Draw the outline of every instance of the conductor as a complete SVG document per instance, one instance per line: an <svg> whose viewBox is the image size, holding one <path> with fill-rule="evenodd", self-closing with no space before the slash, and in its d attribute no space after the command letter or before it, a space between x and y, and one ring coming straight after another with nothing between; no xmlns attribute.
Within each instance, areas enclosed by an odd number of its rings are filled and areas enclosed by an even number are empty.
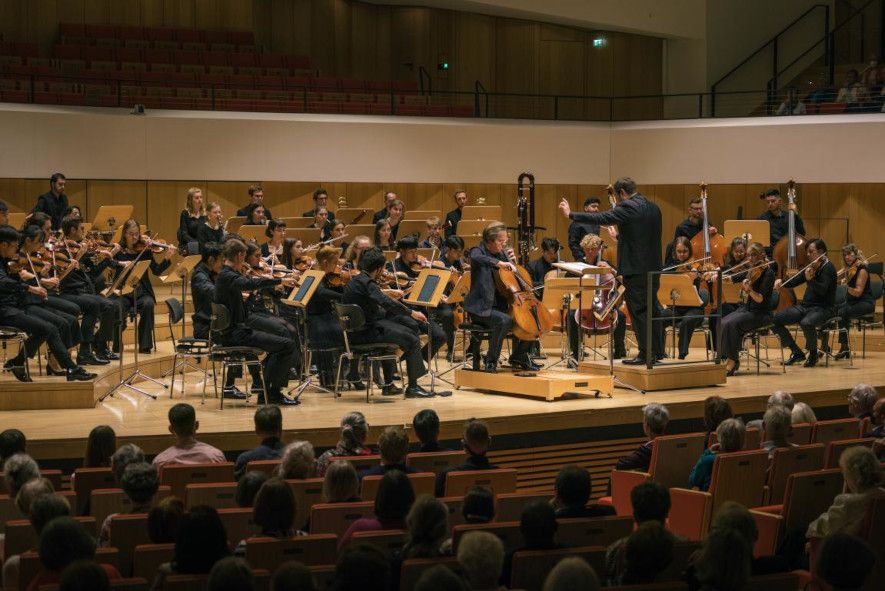
<svg viewBox="0 0 885 591"><path fill-rule="evenodd" d="M642 365L662 359L664 349L663 324L652 322L652 351L646 351L646 331L650 320L647 305L648 289L652 289L653 299L652 318L660 316L661 311L656 296L659 285L659 275L654 275L649 286L647 272L662 269L660 248L662 227L661 211L657 206L636 191L636 183L632 178L623 177L616 180L613 186L617 201L616 206L608 211L596 213L572 213L568 202L564 199L559 205L560 210L572 221L603 225L617 225L619 230L618 251L618 265L626 291L625 298L639 346L639 353L635 358L625 359L622 363L632 365Z"/></svg>

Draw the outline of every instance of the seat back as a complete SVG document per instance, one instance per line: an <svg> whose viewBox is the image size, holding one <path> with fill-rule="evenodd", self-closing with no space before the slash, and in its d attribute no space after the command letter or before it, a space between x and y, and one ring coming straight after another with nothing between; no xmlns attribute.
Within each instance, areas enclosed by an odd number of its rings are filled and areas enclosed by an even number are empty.
<svg viewBox="0 0 885 591"><path fill-rule="evenodd" d="M525 506L535 501L549 501L553 496L552 492L544 493L500 493L495 496L495 516L494 520L499 522L508 521L519 521Z"/></svg>
<svg viewBox="0 0 885 591"><path fill-rule="evenodd" d="M273 459L269 460L254 460L247 463L246 472L257 471L265 473L269 477L273 476L281 463L281 459Z"/></svg>
<svg viewBox="0 0 885 591"><path fill-rule="evenodd" d="M109 514L120 513L126 514L131 512L132 508L132 502L120 488L112 488L110 489L94 489L91 494L90 499L90 515L95 518L97 523L102 524ZM171 490L169 486L160 486L154 500L154 504L171 494Z"/></svg>
<svg viewBox="0 0 885 591"><path fill-rule="evenodd" d="M867 542L876 554L876 564L873 571L868 577L864 589L870 591L878 588L885 576L885 495L879 493L873 497L868 507L864 525L861 535Z"/></svg>
<svg viewBox="0 0 885 591"><path fill-rule="evenodd" d="M601 546L583 546L579 547L549 550L524 550L514 553L510 578L510 589L523 589L527 591L541 591L547 576L556 564L564 558L573 556L582 558L598 573L605 573L605 558L606 548Z"/></svg>
<svg viewBox="0 0 885 591"><path fill-rule="evenodd" d="M333 308L342 328L346 332L356 332L362 329L365 325L365 317L362 309L357 304L346 304L338 302L333 302Z"/></svg>
<svg viewBox="0 0 885 591"><path fill-rule="evenodd" d="M556 541L563 545L575 547L580 546L601 546L606 547L615 541L632 533L634 528L634 522L632 516L610 516L606 517L557 519L558 527L556 535Z"/></svg>
<svg viewBox="0 0 885 591"><path fill-rule="evenodd" d="M204 483L188 484L185 489L185 504L187 511L198 505L207 505L217 509L222 508L233 508L238 506L236 501L237 483L232 482L230 483Z"/></svg>
<svg viewBox="0 0 885 591"><path fill-rule="evenodd" d="M8 557L12 555L21 554L29 550L36 549L38 544L38 535L28 519L16 519L6 522L5 529L4 555ZM81 523L91 535L95 536L97 532L96 520L92 517L75 517L75 519Z"/></svg>
<svg viewBox="0 0 885 591"><path fill-rule="evenodd" d="M406 465L413 467L424 472L432 472L438 474L449 468L463 464L467 455L462 451L445 451L443 452L425 452L409 453L406 460Z"/></svg>
<svg viewBox="0 0 885 591"><path fill-rule="evenodd" d="M345 456L335 457L333 461L345 461L351 463L358 472L361 470L380 465L381 461L380 455L376 454L370 454L372 455Z"/></svg>
<svg viewBox="0 0 885 591"><path fill-rule="evenodd" d="M446 473L445 496L463 496L472 486L482 486L490 489L493 494L516 492L517 480L517 470L504 468L489 470L463 471L454 471Z"/></svg>
<svg viewBox="0 0 885 591"><path fill-rule="evenodd" d="M716 454L709 491L713 497L712 509L714 513L724 501L734 501L749 507L761 506L763 499L765 482L769 465L768 452L764 450L756 450Z"/></svg>
<svg viewBox="0 0 885 591"><path fill-rule="evenodd" d="M37 552L28 551L21 554L19 573L19 591L25 591L31 582L41 570L42 566ZM119 554L116 548L97 548L95 556L95 561L99 564L108 564L119 570Z"/></svg>
<svg viewBox="0 0 885 591"><path fill-rule="evenodd" d="M799 445L808 445L811 441L811 435L813 427L812 423L799 423L791 425L791 432L788 438L789 442Z"/></svg>
<svg viewBox="0 0 885 591"><path fill-rule="evenodd" d="M453 557L442 557L444 558L416 559L408 559L403 561L400 572L400 583L399 587L400 591L413 591L415 585L423 573L434 566L441 564L455 570L458 565L457 558Z"/></svg>
<svg viewBox="0 0 885 591"><path fill-rule="evenodd" d="M132 563L132 573L134 577L140 577L149 580L153 580L160 565L167 562L171 562L174 556L174 543L167 543L165 544L147 544L137 545L134 549Z"/></svg>
<svg viewBox="0 0 885 591"><path fill-rule="evenodd" d="M258 535L260 529L254 522L252 518L253 514L253 508L227 508L218 510L219 517L225 528L229 544L233 549L241 540L250 538Z"/></svg>
<svg viewBox="0 0 885 591"><path fill-rule="evenodd" d="M524 544L523 537L519 529L519 522L495 522L486 524L463 524L452 527L452 546L454 551L457 552L458 544L464 535L472 531L485 531L497 536L502 542L505 553L514 551Z"/></svg>
<svg viewBox="0 0 885 591"><path fill-rule="evenodd" d="M611 475L611 504L615 508L616 514L620 516L632 514L632 508L631 495L633 488L651 480L650 474L643 472L612 470Z"/></svg>
<svg viewBox="0 0 885 591"><path fill-rule="evenodd" d="M182 304L178 299L169 296L165 301L168 311L169 322L173 325L176 324L182 320L184 316L184 310Z"/></svg>
<svg viewBox="0 0 885 591"><path fill-rule="evenodd" d="M436 477L434 473L415 473L407 475L413 487L416 498L423 494L433 495ZM362 478L360 496L363 501L374 501L377 493L380 482L383 477L378 475L370 475Z"/></svg>
<svg viewBox="0 0 885 591"><path fill-rule="evenodd" d="M60 469L45 469L41 468L40 473L41 477L45 478L51 482L55 491L62 491L62 474ZM4 477L4 473L0 470L0 493L5 494L10 494Z"/></svg>
<svg viewBox="0 0 885 591"><path fill-rule="evenodd" d="M382 530L378 531L373 531L355 532L350 543L363 543L375 546L383 552L388 559L392 558L405 544L408 533L404 530Z"/></svg>
<svg viewBox="0 0 885 591"><path fill-rule="evenodd" d="M660 436L654 440L649 468L652 479L667 488L686 485L689 473L703 452L705 435L701 433L692 433L690 434Z"/></svg>
<svg viewBox="0 0 885 591"><path fill-rule="evenodd" d="M751 577L747 584L743 587L743 591L796 591L799 587L799 575L789 572L770 575Z"/></svg>
<svg viewBox="0 0 885 591"><path fill-rule="evenodd" d="M180 498L185 498L186 485L197 483L226 483L234 482L233 472L234 464L229 462L201 464L175 464L162 466L160 472L160 480L162 485L171 486L172 494Z"/></svg>
<svg viewBox="0 0 885 591"><path fill-rule="evenodd" d="M835 497L842 492L844 483L841 470L834 469L792 474L788 478L784 498L782 514L784 518L784 527L786 532L795 529L805 530L810 523L830 507Z"/></svg>
<svg viewBox="0 0 885 591"><path fill-rule="evenodd" d="M374 516L374 502L359 502L357 503L326 503L316 504L312 507L310 515L311 533L321 533L334 534L340 537L344 535L352 523L361 518L370 518Z"/></svg>
<svg viewBox="0 0 885 591"><path fill-rule="evenodd" d="M700 549L702 545L700 541L676 541L673 545L673 557L671 563L659 574L657 578L662 581L676 581L681 580L685 571L689 564L691 557Z"/></svg>
<svg viewBox="0 0 885 591"><path fill-rule="evenodd" d="M685 583L680 581L664 581L666 582L661 582L639 585L631 585L610 587L606 587L606 591L687 591L689 586ZM776 291L773 295L777 295Z"/></svg>
<svg viewBox="0 0 885 591"><path fill-rule="evenodd" d="M871 437L866 438L859 438L831 441L826 444L826 457L823 468L832 469L839 468L839 460L843 452L850 447L860 446L870 448L876 440Z"/></svg>
<svg viewBox="0 0 885 591"><path fill-rule="evenodd" d="M762 437L761 431L754 427L746 428L744 442L742 449L745 450L755 450L760 448ZM718 442L717 432L713 431L709 434L708 443L708 447Z"/></svg>
<svg viewBox="0 0 885 591"><path fill-rule="evenodd" d="M449 512L449 523L450 527L455 527L453 526L464 524L465 522L462 509L463 507L463 496L459 497L440 497L439 499L447 508Z"/></svg>
<svg viewBox="0 0 885 591"><path fill-rule="evenodd" d="M770 465L768 484L768 497L767 504L782 504L788 476L794 473L814 471L822 468L824 459L824 446L820 444L813 444L792 448L784 448L776 449Z"/></svg>
<svg viewBox="0 0 885 591"><path fill-rule="evenodd" d="M813 425L811 442L825 444L834 441L856 438L858 431L858 420L854 418L840 419L818 421Z"/></svg>
<svg viewBox="0 0 885 591"><path fill-rule="evenodd" d="M128 515L117 515L111 518L110 527L110 546L119 549L120 572L125 577L132 576L132 560L136 546L150 543L147 518L147 514L132 514Z"/></svg>
<svg viewBox="0 0 885 591"><path fill-rule="evenodd" d="M254 537L246 540L246 561L253 568L258 568L274 570L281 564L290 560L296 560L308 566L327 564L336 562L337 536L327 534L314 534L305 536L297 536L286 539L278 539L266 537Z"/></svg>
<svg viewBox="0 0 885 591"><path fill-rule="evenodd" d="M296 511L294 523L297 528L303 528L310 516L312 507L317 504L323 501L323 478L302 479L304 480L292 479L286 480L292 489L295 499L296 507Z"/></svg>
<svg viewBox="0 0 885 591"><path fill-rule="evenodd" d="M674 488L670 490L671 502L671 508L668 520L668 528L672 533L680 535L689 540L698 541L703 540L706 535L712 516L713 497L711 493L680 488Z"/></svg>
<svg viewBox="0 0 885 591"><path fill-rule="evenodd" d="M310 567L308 568L313 576L315 587L315 591L331 591L334 585L335 565L330 565L326 565Z"/></svg>
<svg viewBox="0 0 885 591"><path fill-rule="evenodd" d="M211 303L210 329L210 333L221 333L227 330L230 326L230 312L224 304ZM217 342L218 339L212 339Z"/></svg>
<svg viewBox="0 0 885 591"><path fill-rule="evenodd" d="M74 471L74 475L72 479L74 490L76 494L76 506L75 510L77 515L81 515L85 514L89 505L91 492L96 489L116 488L117 484L111 469L102 467L103 468L79 468Z"/></svg>

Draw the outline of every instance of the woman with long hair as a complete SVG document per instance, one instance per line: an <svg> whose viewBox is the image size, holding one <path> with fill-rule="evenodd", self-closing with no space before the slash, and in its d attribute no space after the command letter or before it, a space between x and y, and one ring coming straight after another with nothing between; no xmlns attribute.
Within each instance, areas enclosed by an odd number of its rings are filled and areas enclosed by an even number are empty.
<svg viewBox="0 0 885 591"><path fill-rule="evenodd" d="M181 211L179 227L177 233L178 246L185 253L189 244L194 242L198 242L198 230L206 218L206 211L202 191L199 187L192 187L187 190L186 205L185 209Z"/></svg>

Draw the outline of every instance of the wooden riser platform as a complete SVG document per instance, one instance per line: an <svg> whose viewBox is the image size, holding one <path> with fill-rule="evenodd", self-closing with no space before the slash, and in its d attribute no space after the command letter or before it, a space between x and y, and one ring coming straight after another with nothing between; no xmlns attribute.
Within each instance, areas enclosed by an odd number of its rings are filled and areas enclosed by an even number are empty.
<svg viewBox="0 0 885 591"><path fill-rule="evenodd" d="M572 372L558 373L541 371L531 376L520 376L514 373L502 372L494 374L458 368L455 372L455 383L457 388L469 388L499 394L505 394L543 399L549 402L569 394L583 394L612 396L613 381L609 375L598 372L590 373L576 373Z"/></svg>
<svg viewBox="0 0 885 591"><path fill-rule="evenodd" d="M659 364L650 369L643 366L625 365L617 361L613 365L615 376L618 380L637 389L648 392L655 391L703 387L726 383L726 370L724 364L707 363L677 364ZM610 367L607 362L597 361L583 361L579 367L579 372L596 374L609 371Z"/></svg>

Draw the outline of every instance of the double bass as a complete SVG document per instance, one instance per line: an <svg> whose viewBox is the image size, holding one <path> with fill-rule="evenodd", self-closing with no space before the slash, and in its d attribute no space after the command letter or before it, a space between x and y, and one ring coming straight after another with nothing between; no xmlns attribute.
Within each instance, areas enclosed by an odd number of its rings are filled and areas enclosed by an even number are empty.
<svg viewBox="0 0 885 591"><path fill-rule="evenodd" d="M791 178L787 185L788 207L788 234L779 240L777 244L773 246L773 258L777 265L777 278L784 282L798 273L800 269L808 265L807 241L804 236L797 234L795 224L795 214L794 210L796 199L795 181ZM777 311L783 310L796 304L797 299L793 288L787 287L780 287Z"/></svg>
<svg viewBox="0 0 885 591"><path fill-rule="evenodd" d="M714 271L723 265L728 246L720 234L716 233L711 236L708 214L707 199L707 184L703 182L699 184L703 215L702 230L691 239L692 253L703 253L704 262L698 270L703 271ZM710 297L705 312L709 315L716 307L716 303L719 299L718 288L718 282L712 281L709 289Z"/></svg>

